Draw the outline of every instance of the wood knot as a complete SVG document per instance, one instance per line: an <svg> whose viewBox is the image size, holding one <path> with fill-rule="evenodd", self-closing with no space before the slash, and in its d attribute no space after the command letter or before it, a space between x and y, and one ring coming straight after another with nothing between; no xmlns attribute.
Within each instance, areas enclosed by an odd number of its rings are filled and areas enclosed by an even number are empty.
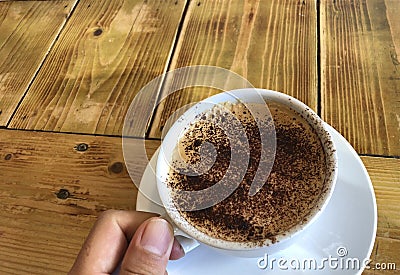
<svg viewBox="0 0 400 275"><path fill-rule="evenodd" d="M56 193L57 198L64 200L70 197L70 192L66 189L60 189L59 192Z"/></svg>
<svg viewBox="0 0 400 275"><path fill-rule="evenodd" d="M248 20L250 23L253 19L254 17L254 13L255 12L251 11L248 16Z"/></svg>
<svg viewBox="0 0 400 275"><path fill-rule="evenodd" d="M95 30L93 34L95 36L100 36L103 32L104 31L100 28L99 28Z"/></svg>
<svg viewBox="0 0 400 275"><path fill-rule="evenodd" d="M82 152L88 150L89 147L88 144L85 143L81 143L79 144L74 147L75 149L76 150Z"/></svg>
<svg viewBox="0 0 400 275"><path fill-rule="evenodd" d="M124 167L123 163L120 162L116 162L114 163L109 167L109 171L112 173L117 174L121 173L124 169Z"/></svg>
<svg viewBox="0 0 400 275"><path fill-rule="evenodd" d="M9 160L12 158L12 154L8 154L3 158L8 161Z"/></svg>

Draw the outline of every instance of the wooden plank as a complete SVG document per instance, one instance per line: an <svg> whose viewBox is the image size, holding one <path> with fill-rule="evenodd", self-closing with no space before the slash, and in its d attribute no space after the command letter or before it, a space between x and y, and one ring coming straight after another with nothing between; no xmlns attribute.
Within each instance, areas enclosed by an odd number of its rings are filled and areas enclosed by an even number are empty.
<svg viewBox="0 0 400 275"><path fill-rule="evenodd" d="M122 209L134 209L137 190L128 176L124 166L120 138L96 136L10 130L0 130L0 239L2 244L0 248L0 273L4 274L65 274L70 267L93 223L99 212L109 208ZM373 264L380 262L394 262L398 261L394 248L400 245L399 227L400 159L362 157L373 182L377 198L379 215L377 244L373 254ZM159 141L148 141L147 147L151 156L159 145ZM87 151L76 151L80 144L88 144ZM61 189L69 190L69 198L63 199ZM137 163L138 174L144 169L145 163ZM141 149L142 143L139 139L133 151ZM116 163L121 163L121 169L114 169Z"/></svg>
<svg viewBox="0 0 400 275"><path fill-rule="evenodd" d="M81 0L57 41L10 124L10 128L86 133L121 135L124 118L130 104L142 87L164 71L181 17L185 3L181 0L177 1L137 0L129 1L117 0L107 1ZM158 95L156 90L153 94L145 94L141 100L141 104L137 109L139 115L152 107L152 100ZM145 117L134 125L135 129L145 129L148 121ZM139 134L133 130L133 135Z"/></svg>
<svg viewBox="0 0 400 275"><path fill-rule="evenodd" d="M375 0L335 1L323 0L321 4L321 61L322 117L346 137L359 153L396 156L400 156L400 80L400 34L399 29L400 17L394 12L400 10L400 2L396 0Z"/></svg>
<svg viewBox="0 0 400 275"><path fill-rule="evenodd" d="M75 0L67 0L65 1L53 1L48 2L30 1L0 2L0 126L5 126L10 119L15 109L25 93L29 85L46 56L57 35L61 30L70 14L77 1Z"/></svg>
<svg viewBox="0 0 400 275"><path fill-rule="evenodd" d="M363 156L361 158L367 169L374 187L378 209L378 220L377 237L371 257L371 268L362 273L366 275L379 274L383 270L378 270L376 264L382 264L395 263L397 270L384 270L385 274L398 274L400 267L400 263L398 255L400 248L400 163L400 159L376 157L367 157Z"/></svg>
<svg viewBox="0 0 400 275"><path fill-rule="evenodd" d="M71 266L91 226L99 213L107 209L135 209L137 190L127 173L123 158L121 146L121 138L39 132L30 132L15 130L0 130L0 274L65 274ZM160 142L149 141L146 146L150 154L154 153ZM76 151L77 146L84 143L88 145L87 151ZM137 163L138 174L144 169L145 163ZM140 149L141 141L133 147L133 151Z"/></svg>
<svg viewBox="0 0 400 275"><path fill-rule="evenodd" d="M255 87L276 90L295 96L317 111L317 82L316 63L317 59L316 40L316 1L265 1L253 0L251 1L193 1L189 3L188 9L170 69L193 65L206 65L217 66L231 70L248 79ZM154 123L149 131L151 137L160 137L168 118L172 116L177 109L190 103L198 101L218 92L214 89L195 88L172 95L159 105L155 116Z"/></svg>
<svg viewBox="0 0 400 275"><path fill-rule="evenodd" d="M400 240L396 240L388 238L382 237L377 237L370 259L371 261L368 268L364 270L363 275L388 274L390 275L395 274L399 274L400 268L400 263L398 255L398 251L400 250Z"/></svg>
<svg viewBox="0 0 400 275"><path fill-rule="evenodd" d="M378 236L400 240L400 159L385 158L377 157L361 157L368 171L374 186L378 208L378 230L377 234Z"/></svg>

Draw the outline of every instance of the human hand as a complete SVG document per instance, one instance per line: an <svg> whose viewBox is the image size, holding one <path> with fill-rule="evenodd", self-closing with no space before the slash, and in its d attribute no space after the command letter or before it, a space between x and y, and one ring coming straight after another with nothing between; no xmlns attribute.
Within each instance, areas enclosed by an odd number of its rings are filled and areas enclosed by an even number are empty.
<svg viewBox="0 0 400 275"><path fill-rule="evenodd" d="M169 259L173 260L178 259L184 256L184 252L180 244L174 237L171 225L165 220L156 216L156 214L133 211L124 211L108 210L101 214L93 227L81 249L73 266L69 273L70 275L81 274L112 274L121 262L120 274L166 274L166 266Z"/></svg>

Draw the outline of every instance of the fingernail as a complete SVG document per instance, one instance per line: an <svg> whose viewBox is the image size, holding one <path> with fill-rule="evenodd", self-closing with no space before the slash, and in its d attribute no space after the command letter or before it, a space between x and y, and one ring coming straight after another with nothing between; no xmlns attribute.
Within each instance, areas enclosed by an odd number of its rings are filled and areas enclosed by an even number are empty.
<svg viewBox="0 0 400 275"><path fill-rule="evenodd" d="M148 251L159 256L165 255L170 247L173 241L173 232L171 227L168 222L162 219L158 218L159 219L153 219L149 221L144 230L140 243L143 248Z"/></svg>

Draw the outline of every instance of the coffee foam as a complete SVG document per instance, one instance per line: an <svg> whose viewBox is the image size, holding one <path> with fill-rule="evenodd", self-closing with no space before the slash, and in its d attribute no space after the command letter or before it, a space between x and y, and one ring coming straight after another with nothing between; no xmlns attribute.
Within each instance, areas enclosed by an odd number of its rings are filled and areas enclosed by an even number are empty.
<svg viewBox="0 0 400 275"><path fill-rule="evenodd" d="M276 235L284 233L292 227L307 221L309 215L312 209L316 207L317 201L324 189L325 167L326 167L324 150L318 135L302 116L283 104L272 102L267 102L274 120L267 117L257 117L257 111L250 114L249 110L242 104L227 103L214 107L211 111L201 115L186 130L180 140L176 151L188 165L182 165L182 161L175 161L175 170L170 171L168 181L169 187L174 190L192 191L205 189L219 182L230 165L247 165L247 172L236 190L221 202L206 209L195 211L180 211L181 216L200 231L214 238L236 242L262 242L267 239L274 241ZM231 159L230 142L222 129L226 131L238 131L230 126L228 113L233 113L241 122L244 126L250 148L250 162L243 164L240 159ZM275 161L269 159L260 164L260 134L257 124L262 125L261 130L266 132L275 130L277 140ZM256 170L272 166L272 171L259 192L252 196L248 195ZM217 156L207 157L211 149L207 148L201 150L203 142L208 142L214 146ZM251 105L252 110L266 107L262 104ZM192 202L185 199L184 203L195 203L203 198L195 197ZM209 168L197 176L189 175L203 170ZM176 194L174 200L178 205L180 198ZM263 150L271 150L272 146L265 146ZM247 143L238 139L237 144ZM234 173L230 180L235 181Z"/></svg>

